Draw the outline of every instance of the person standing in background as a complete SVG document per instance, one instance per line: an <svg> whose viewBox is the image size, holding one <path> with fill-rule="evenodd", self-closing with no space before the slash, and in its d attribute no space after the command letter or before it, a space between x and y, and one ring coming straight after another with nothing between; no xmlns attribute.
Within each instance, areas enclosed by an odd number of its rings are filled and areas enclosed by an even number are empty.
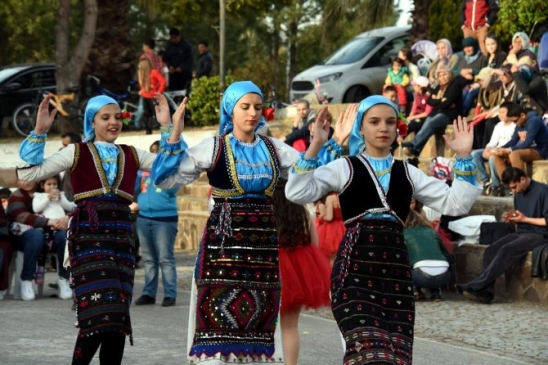
<svg viewBox="0 0 548 365"><path fill-rule="evenodd" d="M212 70L213 61L210 51L209 53L208 43L207 41L203 41L199 43L198 48L200 55L198 59L198 62L195 73L195 78L199 78L203 76L209 77Z"/></svg>
<svg viewBox="0 0 548 365"><path fill-rule="evenodd" d="M461 6L460 13L461 23L461 27L463 34L463 38L470 37L477 39L483 54L487 56L488 54L485 45L485 39L490 28L496 20L498 11L499 9L498 0L463 0Z"/></svg>
<svg viewBox="0 0 548 365"><path fill-rule="evenodd" d="M191 79L193 67L193 54L191 44L182 38L178 29L173 27L170 31L170 38L163 56L163 59L169 69L170 79L170 85L169 90L182 90L188 88L188 85Z"/></svg>

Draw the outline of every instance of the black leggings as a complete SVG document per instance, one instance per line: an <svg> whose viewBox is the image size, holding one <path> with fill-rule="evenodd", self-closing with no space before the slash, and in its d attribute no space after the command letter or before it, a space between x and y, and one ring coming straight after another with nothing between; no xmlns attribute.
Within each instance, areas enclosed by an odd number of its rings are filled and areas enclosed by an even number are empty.
<svg viewBox="0 0 548 365"><path fill-rule="evenodd" d="M73 356L72 365L89 365L100 345L99 361L101 365L118 365L122 363L125 344L125 335L120 333L101 333L86 337L82 337L78 336L76 342Z"/></svg>

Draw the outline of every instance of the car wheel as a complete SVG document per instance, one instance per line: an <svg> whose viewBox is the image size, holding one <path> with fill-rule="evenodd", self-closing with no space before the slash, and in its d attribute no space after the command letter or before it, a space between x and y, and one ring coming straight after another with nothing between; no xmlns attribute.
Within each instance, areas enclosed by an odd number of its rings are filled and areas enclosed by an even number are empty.
<svg viewBox="0 0 548 365"><path fill-rule="evenodd" d="M345 103L358 103L360 102L367 97L371 95L370 91L365 87L363 86L352 86L345 94L343 101Z"/></svg>
<svg viewBox="0 0 548 365"><path fill-rule="evenodd" d="M16 132L20 135L24 137L29 136L30 132L34 130L38 108L38 106L33 104L28 103L20 106L14 111L12 118L12 124Z"/></svg>

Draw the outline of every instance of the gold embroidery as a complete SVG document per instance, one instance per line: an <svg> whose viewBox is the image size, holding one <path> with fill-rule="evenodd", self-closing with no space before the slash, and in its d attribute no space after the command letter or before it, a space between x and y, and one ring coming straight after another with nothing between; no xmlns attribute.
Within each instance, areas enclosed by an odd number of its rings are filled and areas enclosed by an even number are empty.
<svg viewBox="0 0 548 365"><path fill-rule="evenodd" d="M297 162L296 161L293 165L294 172L297 174L300 174L310 172L315 170L315 168L305 169L301 169L297 166Z"/></svg>
<svg viewBox="0 0 548 365"><path fill-rule="evenodd" d="M470 171L453 170L454 174L462 176L467 176L476 175L478 171L477 166L474 170Z"/></svg>
<svg viewBox="0 0 548 365"><path fill-rule="evenodd" d="M75 169L79 160L81 151L80 149L80 145L79 143L75 143L75 151L74 160L73 164L71 168L71 172L74 172Z"/></svg>
<svg viewBox="0 0 548 365"><path fill-rule="evenodd" d="M230 136L227 134L225 137L226 150L226 154L229 171L229 176L237 193L236 196L245 194L245 192L241 186L238 179L233 153L232 146L230 142Z"/></svg>
<svg viewBox="0 0 548 365"><path fill-rule="evenodd" d="M269 138L265 137L259 136L264 142L267 147L268 152L269 150L270 163L272 170L272 179L270 184L265 190L265 194L270 197L272 197L274 193L275 187L277 184L278 180L277 155L274 149L274 147L270 140L266 140Z"/></svg>
<svg viewBox="0 0 548 365"><path fill-rule="evenodd" d="M34 143L43 143L41 144L45 143L45 138L41 138L31 137L30 136L26 138L27 140L28 141Z"/></svg>
<svg viewBox="0 0 548 365"><path fill-rule="evenodd" d="M104 194L110 193L111 192L111 188L109 184L108 185L108 180L100 160L100 157L97 150L95 146L92 142L88 142L88 146L92 154L92 157L97 169L101 183L103 187Z"/></svg>
<svg viewBox="0 0 548 365"><path fill-rule="evenodd" d="M118 189L122 179L124 175L125 161L125 155L124 151L121 147L121 146L117 145L118 151L117 169L118 169L116 178L112 187L112 189L117 195L119 191Z"/></svg>

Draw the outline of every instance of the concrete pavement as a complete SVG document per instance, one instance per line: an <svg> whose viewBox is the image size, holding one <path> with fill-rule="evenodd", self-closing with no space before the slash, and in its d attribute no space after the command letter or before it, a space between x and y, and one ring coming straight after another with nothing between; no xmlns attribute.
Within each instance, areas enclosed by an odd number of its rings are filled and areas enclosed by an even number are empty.
<svg viewBox="0 0 548 365"><path fill-rule="evenodd" d="M49 297L57 292L46 287L43 296L32 302L16 301L8 297L0 303L0 365L65 364L70 363L76 332L74 326L74 312L70 310L71 302ZM448 301L436 306L432 303L419 303L414 353L414 364L419 365L494 365L547 364L537 353L526 353L527 347L508 348L506 352L499 352L496 342L482 344L484 348L464 343L458 339L467 332L456 329L452 311L448 308L458 306L470 317L476 309L489 307ZM151 306L132 306L132 320L134 328L135 346L131 347L127 343L124 364L147 365L160 364L165 365L186 364L185 352L186 347L189 292L183 289L191 280L191 266L179 266L180 291L177 306L165 309L158 304ZM342 362L342 351L339 333L334 321L327 318L326 312L308 312L302 315L300 323L301 341L300 365L336 365ZM494 329L483 328L478 323L470 329L479 333L493 333L492 337L497 337L494 333L498 332L504 341L504 332L517 334L522 331L511 323L513 308L506 307L507 311L504 318L499 317L498 324ZM538 338L539 351L547 349L541 332L529 333L531 339ZM135 298L141 294L143 270L137 270ZM47 273L47 282L54 282L56 273ZM192 255L181 260L186 264L192 261ZM444 334L440 338L440 328L444 328ZM160 303L162 296L160 290L158 297ZM453 337L446 336L452 331ZM425 333L432 338L424 338ZM93 364L99 364L98 360L94 360ZM529 322L526 318L523 327ZM437 315L445 319L440 321ZM496 353L505 354L497 357ZM516 311L515 316L522 314ZM500 311L504 310L502 303ZM463 315L457 311L457 316ZM508 351L514 354L510 357Z"/></svg>

